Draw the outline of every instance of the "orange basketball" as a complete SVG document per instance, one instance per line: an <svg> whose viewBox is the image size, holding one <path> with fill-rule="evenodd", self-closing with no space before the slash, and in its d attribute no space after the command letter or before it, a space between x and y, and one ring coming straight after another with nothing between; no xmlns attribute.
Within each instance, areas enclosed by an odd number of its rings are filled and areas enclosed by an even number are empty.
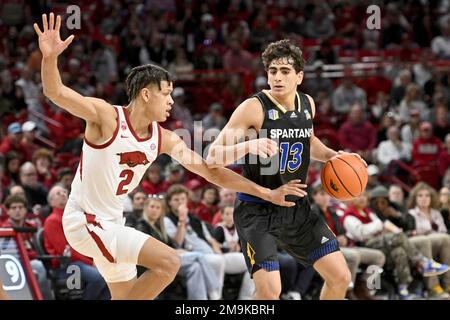
<svg viewBox="0 0 450 320"><path fill-rule="evenodd" d="M363 162L356 156L351 154L345 154L341 155L337 155L326 162L321 172L321 179L323 187L329 195L337 199L345 201L350 200L357 197L365 190L368 179L368 174L367 169Z"/></svg>

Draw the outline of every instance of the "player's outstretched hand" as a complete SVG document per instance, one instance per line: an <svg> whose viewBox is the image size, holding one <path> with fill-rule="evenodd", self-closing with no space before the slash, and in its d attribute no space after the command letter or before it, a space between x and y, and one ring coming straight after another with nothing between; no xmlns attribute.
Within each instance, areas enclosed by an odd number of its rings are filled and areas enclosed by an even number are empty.
<svg viewBox="0 0 450 320"><path fill-rule="evenodd" d="M69 36L66 40L62 41L59 32L61 24L61 18L58 14L55 24L55 18L53 13L50 13L49 20L48 22L46 13L42 15L43 33L35 22L33 26L36 32L39 37L39 47L41 51L44 58L56 57L64 51L72 41L74 39L74 35Z"/></svg>
<svg viewBox="0 0 450 320"><path fill-rule="evenodd" d="M278 151L278 147L276 142L270 139L266 138L259 138L261 139L256 139L248 141L249 147L249 153L251 154L258 155L262 158L266 158L271 157L277 153Z"/></svg>
<svg viewBox="0 0 450 320"><path fill-rule="evenodd" d="M359 158L364 164L367 168L367 164L365 160L357 153L351 153L344 151L340 150L339 152L338 150L338 155L346 154L350 154L355 156Z"/></svg>
<svg viewBox="0 0 450 320"><path fill-rule="evenodd" d="M308 186L305 184L301 184L301 180L291 180L286 184L278 188L271 191L269 197L269 201L273 203L281 206L290 207L295 206L295 202L290 202L285 200L285 196L290 195L298 196L299 197L303 197L308 194L303 190Z"/></svg>

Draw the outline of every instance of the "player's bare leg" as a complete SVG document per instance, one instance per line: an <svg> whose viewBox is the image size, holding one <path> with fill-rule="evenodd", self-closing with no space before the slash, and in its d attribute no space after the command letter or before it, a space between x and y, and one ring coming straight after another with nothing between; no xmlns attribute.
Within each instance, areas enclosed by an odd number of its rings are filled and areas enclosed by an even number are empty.
<svg viewBox="0 0 450 320"><path fill-rule="evenodd" d="M254 297L255 300L278 300L281 293L281 280L279 271L267 271L263 269L260 269L253 274L253 278L255 285L256 291Z"/></svg>
<svg viewBox="0 0 450 320"><path fill-rule="evenodd" d="M139 254L138 260L138 264L144 266L149 269L137 279L133 279L127 282L113 283L107 283L111 293L112 299L128 299L135 300L154 299L172 282L176 275L180 266L180 260L178 255L175 250L153 238L149 238L143 246Z"/></svg>
<svg viewBox="0 0 450 320"><path fill-rule="evenodd" d="M340 251L338 251L327 255L316 261L313 266L317 272L321 275L325 282L321 292L320 299L323 300L333 300L344 299L346 292L351 281L351 274L343 255Z"/></svg>

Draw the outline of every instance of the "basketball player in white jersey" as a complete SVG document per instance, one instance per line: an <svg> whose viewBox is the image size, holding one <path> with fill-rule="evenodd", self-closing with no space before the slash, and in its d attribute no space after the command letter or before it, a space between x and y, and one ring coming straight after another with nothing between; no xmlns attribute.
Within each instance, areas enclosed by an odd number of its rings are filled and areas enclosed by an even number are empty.
<svg viewBox="0 0 450 320"><path fill-rule="evenodd" d="M225 168L209 169L201 157L188 148L176 134L160 127L157 122L166 121L173 102L171 97L172 83L169 73L158 66L147 65L134 68L128 76L126 82L130 103L125 107L113 106L101 99L82 96L63 84L57 66L57 58L73 40L73 35L62 41L59 34L61 19L51 13L48 20L46 14L42 17L43 31L34 23L34 28L39 37L39 46L43 56L42 66L43 93L53 102L73 115L86 120L85 137L80 161L63 218L64 231L69 244L80 253L93 258L95 264L107 283L113 299L153 299L174 279L180 265L179 258L174 250L151 237L132 228L124 226L122 201L139 183L146 170L160 153L169 154L189 170L222 187L247 193L279 205L290 206L295 205L285 200L285 195L305 196L305 186L297 180L274 190L262 187ZM150 269L136 279L136 263Z"/></svg>

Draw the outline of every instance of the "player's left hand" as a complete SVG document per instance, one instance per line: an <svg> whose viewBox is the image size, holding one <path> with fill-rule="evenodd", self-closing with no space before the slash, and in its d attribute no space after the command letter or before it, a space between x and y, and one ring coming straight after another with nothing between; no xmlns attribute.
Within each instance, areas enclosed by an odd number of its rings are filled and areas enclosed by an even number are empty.
<svg viewBox="0 0 450 320"><path fill-rule="evenodd" d="M357 153L352 153L340 150L339 152L338 150L338 155L346 154L350 154L355 156L361 160L367 168L367 166L368 166L365 160Z"/></svg>
<svg viewBox="0 0 450 320"><path fill-rule="evenodd" d="M301 184L301 180L292 180L276 189L270 191L269 195L267 200L277 205L288 207L296 206L294 202L285 201L285 197L288 195L292 195L300 197L303 197L307 195L307 192L303 190L308 186L305 184Z"/></svg>

